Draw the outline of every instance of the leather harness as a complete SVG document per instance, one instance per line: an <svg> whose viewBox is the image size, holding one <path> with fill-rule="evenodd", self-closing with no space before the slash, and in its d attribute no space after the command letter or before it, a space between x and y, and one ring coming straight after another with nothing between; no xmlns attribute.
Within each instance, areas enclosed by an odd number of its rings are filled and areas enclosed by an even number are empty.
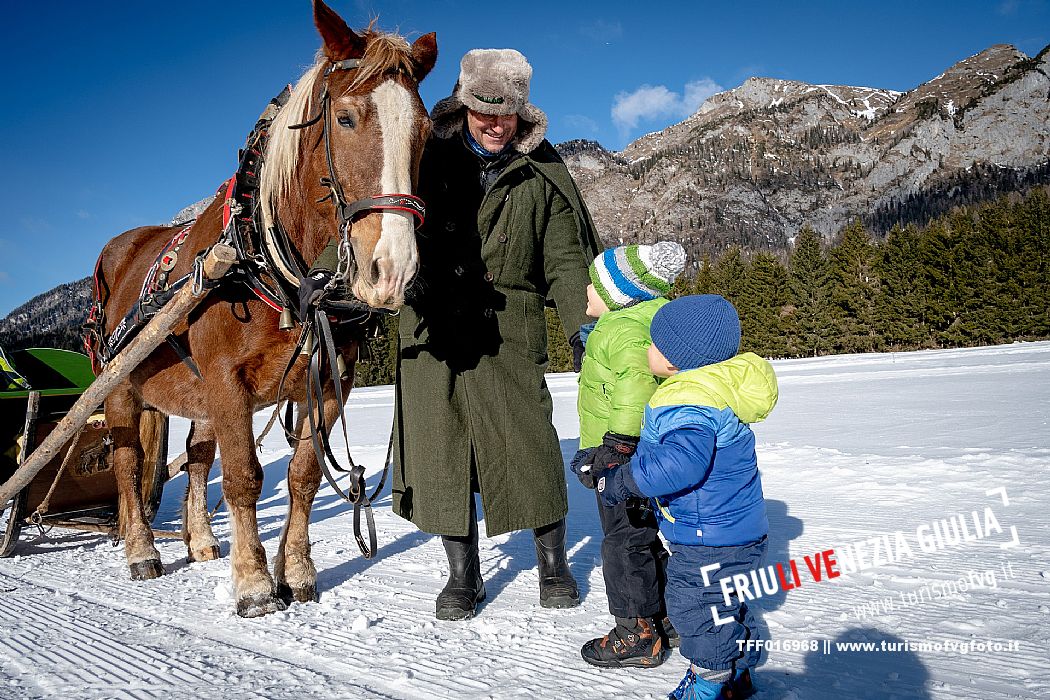
<svg viewBox="0 0 1050 700"><path fill-rule="evenodd" d="M257 297L273 309L292 313L303 327L280 383L275 411L279 416L286 379L301 354L311 355L307 372L306 405L312 446L325 479L342 499L354 505L354 534L363 555L370 559L378 549L371 505L385 486L392 450L392 431L380 482L369 497L366 492L363 467L354 463L349 449L341 377L340 356L333 338L332 323L352 324L363 338L366 327L387 310L374 308L356 299L332 299L338 281L352 274L354 263L349 238L353 223L364 214L387 210L411 213L418 229L425 219L425 205L416 195L388 192L348 202L335 169L330 136L331 102L327 79L334 71L358 69L360 58L334 62L325 69L318 114L290 129L302 129L322 122L328 175L319 180L330 192L318 201L332 200L340 239L340 269L304 318L299 318L298 289L307 272L307 265L279 222L263 231L259 198L260 174L270 125L291 95L289 86L270 102L239 152L237 172L217 190L223 197L223 230L219 240L235 247L239 261L223 281L245 283ZM96 371L110 361L190 278L189 274L169 284L167 277L192 226L192 220L166 245L147 274L138 301L107 338L105 334L104 304L110 293L100 269L101 255L95 269L95 300L85 327L85 345ZM341 467L332 451L323 410L325 372L332 380L350 468ZM190 356L172 335L167 341L198 378L202 376ZM337 484L332 470L351 475L351 486L345 493ZM366 543L360 528L362 509L366 515L369 537ZM285 418L281 423L290 441L298 441Z"/></svg>

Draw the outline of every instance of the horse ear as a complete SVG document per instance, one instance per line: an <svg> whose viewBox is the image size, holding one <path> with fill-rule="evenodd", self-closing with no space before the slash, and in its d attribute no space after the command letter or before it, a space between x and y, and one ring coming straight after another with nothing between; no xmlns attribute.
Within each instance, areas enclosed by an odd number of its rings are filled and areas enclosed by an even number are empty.
<svg viewBox="0 0 1050 700"><path fill-rule="evenodd" d="M331 61L339 61L351 58L359 58L363 55L365 47L365 40L353 32L341 17L321 0L314 0L313 4L315 24L324 42L324 53Z"/></svg>
<svg viewBox="0 0 1050 700"><path fill-rule="evenodd" d="M414 76L417 82L421 82L432 69L436 62L438 51L436 37L436 33L431 32L422 36L413 43L412 48L412 58L416 66Z"/></svg>

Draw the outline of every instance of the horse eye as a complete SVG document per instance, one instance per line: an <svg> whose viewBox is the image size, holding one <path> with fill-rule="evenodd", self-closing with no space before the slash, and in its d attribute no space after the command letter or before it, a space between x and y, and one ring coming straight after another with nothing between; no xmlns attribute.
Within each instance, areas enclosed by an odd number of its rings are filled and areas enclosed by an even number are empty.
<svg viewBox="0 0 1050 700"><path fill-rule="evenodd" d="M344 110L339 110L336 114L337 120L340 125L347 128L353 128L356 126L356 122L348 111Z"/></svg>

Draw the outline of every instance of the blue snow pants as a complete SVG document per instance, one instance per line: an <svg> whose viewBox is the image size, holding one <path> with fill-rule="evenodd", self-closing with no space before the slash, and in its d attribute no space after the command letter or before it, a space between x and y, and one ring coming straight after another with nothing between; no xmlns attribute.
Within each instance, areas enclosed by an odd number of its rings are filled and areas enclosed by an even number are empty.
<svg viewBox="0 0 1050 700"><path fill-rule="evenodd" d="M681 638L680 652L698 667L714 670L751 668L759 661L760 649L741 649L736 640L757 640L757 624L746 604L739 600L735 594L730 596L730 607L725 605L719 580L737 574L747 574L759 568L768 544L764 536L760 541L739 546L671 545L672 556L668 562L665 598L668 616ZM705 587L701 567L719 563L721 568L709 573L710 585ZM719 619L733 618L730 622L716 626L711 607L716 607Z"/></svg>

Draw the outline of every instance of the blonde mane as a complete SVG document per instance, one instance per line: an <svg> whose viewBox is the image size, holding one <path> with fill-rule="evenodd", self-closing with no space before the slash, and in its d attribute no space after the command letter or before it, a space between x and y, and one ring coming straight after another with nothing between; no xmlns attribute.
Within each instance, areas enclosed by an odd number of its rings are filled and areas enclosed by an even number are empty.
<svg viewBox="0 0 1050 700"><path fill-rule="evenodd" d="M260 183L260 202L264 228L268 231L276 219L276 203L287 194L293 183L293 177L299 160L302 130L288 128L306 121L315 115L314 97L317 84L329 62L322 50L318 55L314 65L305 72L293 89L288 101L271 124L268 145L266 149ZM371 79L393 72L413 76L414 65L411 58L411 47L405 39L398 35L379 32L373 29L374 22L363 34L367 46L353 80L343 94L350 93Z"/></svg>

